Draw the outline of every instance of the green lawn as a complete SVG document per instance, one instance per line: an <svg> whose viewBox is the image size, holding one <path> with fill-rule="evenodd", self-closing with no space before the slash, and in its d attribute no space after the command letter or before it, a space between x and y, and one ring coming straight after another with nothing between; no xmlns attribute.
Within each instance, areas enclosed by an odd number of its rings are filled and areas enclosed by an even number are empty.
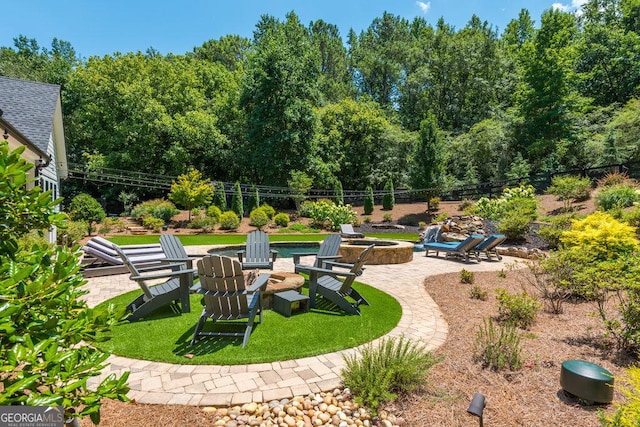
<svg viewBox="0 0 640 427"><path fill-rule="evenodd" d="M240 234L196 234L194 235L188 235L178 236L184 245L204 245L241 244L246 242L246 235ZM269 234L269 238L270 242L316 242L324 240L327 234ZM127 235L109 237L109 240L119 245L159 243L159 235L149 235L131 236ZM413 233L376 233L372 234L367 234L367 237L374 237L384 239L389 239L413 241L417 241L417 236Z"/></svg>
<svg viewBox="0 0 640 427"><path fill-rule="evenodd" d="M307 313L300 313L287 318L274 311L265 310L263 324L256 325L246 348L241 347L241 338L218 337L214 338L204 337L193 347L189 345L202 305L202 296L191 295L191 313L176 315L167 308L159 310L152 317L133 323L125 321L115 327L110 340L96 344L102 349L125 357L181 364L222 364L226 365L256 363L293 359L327 353L363 344L387 333L398 324L402 312L400 304L391 296L370 286L356 282L353 286L370 302L370 306L360 306L361 316L347 315L320 298L319 305L323 309L313 309ZM141 292L133 291L102 303L99 307L109 303L123 308ZM211 328L213 324L209 319L206 328ZM244 331L243 327L233 327L237 331ZM186 355L195 356L190 359Z"/></svg>

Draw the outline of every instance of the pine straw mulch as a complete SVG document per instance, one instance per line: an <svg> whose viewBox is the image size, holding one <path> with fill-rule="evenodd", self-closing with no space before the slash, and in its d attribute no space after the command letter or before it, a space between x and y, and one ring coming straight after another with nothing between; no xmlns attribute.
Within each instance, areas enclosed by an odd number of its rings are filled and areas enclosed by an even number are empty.
<svg viewBox="0 0 640 427"><path fill-rule="evenodd" d="M429 371L429 386L418 394L397 403L409 426L478 426L478 419L465 412L474 393L480 391L486 398L484 424L494 426L570 426L574 427L599 425L597 410L612 411L612 405L582 406L579 400L564 393L559 382L561 365L564 360L580 359L599 364L617 376L623 373L623 368L635 363L634 359L616 352L615 345L605 338L601 319L595 314L595 303L564 303L564 314L554 315L541 310L534 325L522 337L524 368L515 372L494 372L473 361L473 346L478 329L484 318L497 316L498 310L494 289L505 288L511 293L522 292L528 270L507 271L505 278L500 278L497 272L475 273L475 283L488 291L488 299L484 301L469 298L469 290L472 285L460 283L460 274L449 274L431 277L425 280L425 288L440 308L449 326L449 334L444 345L434 353L443 359ZM616 390L614 400L622 397Z"/></svg>

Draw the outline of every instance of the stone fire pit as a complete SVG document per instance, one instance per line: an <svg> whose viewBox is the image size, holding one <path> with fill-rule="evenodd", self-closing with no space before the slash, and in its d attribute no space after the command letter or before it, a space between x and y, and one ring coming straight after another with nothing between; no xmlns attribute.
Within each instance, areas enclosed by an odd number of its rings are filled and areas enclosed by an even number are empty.
<svg viewBox="0 0 640 427"><path fill-rule="evenodd" d="M364 248L372 244L374 245L373 251L366 263L374 265L383 264L397 264L411 262L413 257L414 244L409 242L368 238L362 239L348 239L341 244L338 254L340 255L339 262L352 263L356 260Z"/></svg>

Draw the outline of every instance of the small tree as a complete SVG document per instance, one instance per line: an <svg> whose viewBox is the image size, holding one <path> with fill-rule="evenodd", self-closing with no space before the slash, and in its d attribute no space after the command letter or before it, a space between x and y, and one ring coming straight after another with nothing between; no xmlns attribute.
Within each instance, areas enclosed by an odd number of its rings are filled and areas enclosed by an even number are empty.
<svg viewBox="0 0 640 427"><path fill-rule="evenodd" d="M589 198L591 187L591 183L589 178L582 178L574 176L569 176L563 177L557 176L552 178L552 184L547 188L547 192L556 196L560 200L564 202L564 211L567 212L571 210L572 204L574 202L585 200Z"/></svg>
<svg viewBox="0 0 640 427"><path fill-rule="evenodd" d="M250 191L248 199L248 205L247 209L250 213L251 212L255 209L257 209L260 205L260 200L258 190L256 186L252 184Z"/></svg>
<svg viewBox="0 0 640 427"><path fill-rule="evenodd" d="M124 314L90 309L81 297L88 292L80 288L86 283L80 272L80 254L64 246L37 245L22 249L19 258L17 241L31 230L41 230L53 226L65 227L65 214L53 212L58 201L52 202L49 192L43 193L38 187L28 188L27 171L32 167L19 157L25 147L10 152L6 141L0 141L0 213L3 225L0 229L0 294L3 298L0 313L0 359L4 365L0 377L0 405L63 406L66 418L89 415L96 425L100 420L100 409L103 397L126 401L128 371L119 378L112 374L102 380L94 388L87 385L89 378L98 378L109 354L84 343L93 341L98 333L106 331Z"/></svg>
<svg viewBox="0 0 640 427"><path fill-rule="evenodd" d="M313 183L313 179L303 172L294 170L290 172L290 178L288 181L288 185L291 192L291 196L293 199L296 206L296 210L299 211L300 205L307 197L308 192L311 188Z"/></svg>
<svg viewBox="0 0 640 427"><path fill-rule="evenodd" d="M131 193L123 191L118 195L118 199L123 205L123 210L125 215L129 215L136 201L138 201L138 197L135 193Z"/></svg>
<svg viewBox="0 0 640 427"><path fill-rule="evenodd" d="M188 210L189 212L189 222L191 219L191 210L196 207L209 205L214 193L214 187L208 179L203 179L201 173L195 169L190 169L187 174L183 174L178 176L176 181L171 186L171 190L168 196L170 200Z"/></svg>
<svg viewBox="0 0 640 427"><path fill-rule="evenodd" d="M372 188L369 184L366 189L365 191L364 206L364 214L367 215L373 214L372 213L374 209L374 197Z"/></svg>
<svg viewBox="0 0 640 427"><path fill-rule="evenodd" d="M68 214L73 221L85 221L88 225L87 235L91 235L93 228L93 222L99 223L103 221L106 216L105 211L97 200L88 194L82 193L74 197L71 202L69 207Z"/></svg>
<svg viewBox="0 0 640 427"><path fill-rule="evenodd" d="M244 210L242 194L240 183L236 180L234 187L232 198L231 210L237 214L238 218L242 218L244 215Z"/></svg>
<svg viewBox="0 0 640 427"><path fill-rule="evenodd" d="M218 182L215 187L215 192L213 201L213 205L217 206L224 213L227 209L226 194L223 182L219 181Z"/></svg>
<svg viewBox="0 0 640 427"><path fill-rule="evenodd" d="M389 178L386 183L384 188L385 192L383 196L383 210L392 210L394 206L395 202L394 191L393 183L391 178Z"/></svg>
<svg viewBox="0 0 640 427"><path fill-rule="evenodd" d="M335 181L334 194L334 203L337 205L343 205L344 203L344 195L342 183L338 180Z"/></svg>

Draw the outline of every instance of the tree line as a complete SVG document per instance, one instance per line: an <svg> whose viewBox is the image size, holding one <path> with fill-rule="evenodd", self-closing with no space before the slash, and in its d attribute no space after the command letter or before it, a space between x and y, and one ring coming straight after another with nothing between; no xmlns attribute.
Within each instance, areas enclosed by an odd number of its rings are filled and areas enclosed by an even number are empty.
<svg viewBox="0 0 640 427"><path fill-rule="evenodd" d="M440 19L434 27L421 17L408 20L386 12L358 34L351 29L343 40L336 26L320 20L304 25L292 10L283 20L264 14L256 25L252 39L231 35L208 41L186 53L161 55L151 48L143 53L123 53L79 59L70 43L54 39L49 50L23 35L14 39L14 47L0 47L0 75L61 84L69 162L175 176L195 168L211 180L263 185L286 186L291 177L302 172L312 180L313 188L380 189L391 179L395 188L433 189L438 192L458 185L640 160L639 86L640 82L640 0L591 0L582 6L580 15L552 9L543 12L537 24L525 8L500 33L489 23L474 15L461 30ZM89 189L111 197L122 190L116 186ZM67 185L68 191L80 191L81 184Z"/></svg>

